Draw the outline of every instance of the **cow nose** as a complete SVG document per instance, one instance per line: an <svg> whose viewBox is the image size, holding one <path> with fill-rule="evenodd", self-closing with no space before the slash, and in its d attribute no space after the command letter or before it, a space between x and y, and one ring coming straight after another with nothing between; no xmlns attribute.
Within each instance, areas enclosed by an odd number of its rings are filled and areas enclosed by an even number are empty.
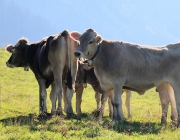
<svg viewBox="0 0 180 140"><path fill-rule="evenodd" d="M74 55L77 57L80 57L81 53L77 51L75 53L74 51Z"/></svg>
<svg viewBox="0 0 180 140"><path fill-rule="evenodd" d="M10 66L10 65L8 61L6 63L7 68L8 67Z"/></svg>
<svg viewBox="0 0 180 140"><path fill-rule="evenodd" d="M6 66L11 68L12 66L7 60L6 65Z"/></svg>

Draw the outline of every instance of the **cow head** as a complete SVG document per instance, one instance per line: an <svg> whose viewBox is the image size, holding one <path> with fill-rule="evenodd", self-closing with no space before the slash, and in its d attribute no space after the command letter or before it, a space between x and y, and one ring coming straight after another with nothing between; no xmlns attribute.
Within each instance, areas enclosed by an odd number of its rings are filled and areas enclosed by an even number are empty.
<svg viewBox="0 0 180 140"><path fill-rule="evenodd" d="M29 70L27 68L27 61L26 63L27 59L26 61L27 58L26 58L28 46L28 40L24 38L21 38L16 45L9 45L6 47L6 51L11 52L9 53L13 53L12 54L9 59L6 63L7 67L13 68L14 67L24 67L25 70Z"/></svg>
<svg viewBox="0 0 180 140"><path fill-rule="evenodd" d="M102 39L93 29L89 29L85 31L82 35L77 35L79 34L72 36L75 38L79 40L80 42L80 44L77 50L76 50L74 54L76 55L74 56L81 58L79 57L84 57L88 59L92 58L95 53L96 53L98 44L102 41Z"/></svg>

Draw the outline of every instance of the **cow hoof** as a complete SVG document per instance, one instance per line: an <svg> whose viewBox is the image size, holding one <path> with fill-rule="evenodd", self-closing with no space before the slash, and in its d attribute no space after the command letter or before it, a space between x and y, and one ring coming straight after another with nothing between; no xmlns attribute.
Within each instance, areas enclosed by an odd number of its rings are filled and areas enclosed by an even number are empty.
<svg viewBox="0 0 180 140"><path fill-rule="evenodd" d="M116 123L116 121L113 121L113 120L109 122L108 125L109 127L113 127Z"/></svg>
<svg viewBox="0 0 180 140"><path fill-rule="evenodd" d="M172 127L175 128L173 127L178 127L178 121L176 120L172 120L171 127Z"/></svg>
<svg viewBox="0 0 180 140"><path fill-rule="evenodd" d="M58 116L64 116L63 112L58 110L56 112L57 117Z"/></svg>
<svg viewBox="0 0 180 140"><path fill-rule="evenodd" d="M109 113L109 117L112 118L113 118L113 114L111 113Z"/></svg>
<svg viewBox="0 0 180 140"><path fill-rule="evenodd" d="M161 118L161 125L165 125L167 123L165 118Z"/></svg>
<svg viewBox="0 0 180 140"><path fill-rule="evenodd" d="M45 112L41 112L40 116L39 114L37 118L39 120L41 120L47 119L51 118L52 114L50 113Z"/></svg>
<svg viewBox="0 0 180 140"><path fill-rule="evenodd" d="M82 114L82 112L78 112L77 115L77 116L81 116Z"/></svg>
<svg viewBox="0 0 180 140"><path fill-rule="evenodd" d="M101 113L100 110L96 110L92 112L93 116L97 118L98 117L99 117Z"/></svg>
<svg viewBox="0 0 180 140"><path fill-rule="evenodd" d="M75 114L73 113L67 113L66 118L67 119L69 119L74 118Z"/></svg>

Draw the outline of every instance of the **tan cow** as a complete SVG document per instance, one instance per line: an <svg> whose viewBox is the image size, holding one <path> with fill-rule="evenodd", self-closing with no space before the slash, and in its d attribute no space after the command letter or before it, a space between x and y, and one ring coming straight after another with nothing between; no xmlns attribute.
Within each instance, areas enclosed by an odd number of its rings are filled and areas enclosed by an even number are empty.
<svg viewBox="0 0 180 140"><path fill-rule="evenodd" d="M107 100L107 99L103 99L103 95L101 99L101 95L104 94L99 82L94 73L94 69L91 67L89 67L85 64L80 63L78 67L78 73L76 79L76 107L77 115L79 115L82 113L81 110L82 95L84 87L83 85L87 83L90 84L95 92L95 97L97 105L97 110L101 110L103 115L104 110L103 110L100 108L106 104L102 104L101 106L101 100ZM168 108L169 103L171 103L171 117L173 124L175 119L176 121L177 119L177 110L175 102L174 93L174 92L171 86L167 83L162 83L164 84L159 85L156 90L159 94L160 99L162 107L162 113L161 124L165 124L167 120L167 116ZM125 104L127 111L128 118L132 118L130 106L131 91L129 90L123 89L123 92L121 93L125 94L126 98L125 99ZM113 117L113 110L111 102L110 95L108 99L109 108L109 116L112 117ZM122 119L123 117L124 119L124 114L122 114ZM122 109L122 113L123 113L123 107Z"/></svg>
<svg viewBox="0 0 180 140"><path fill-rule="evenodd" d="M121 110L122 102L121 98L122 88L124 86L141 94L142 94L147 90L153 87L156 87L161 84L165 82L169 83L172 87L174 91L178 113L178 116L180 116L180 72L180 60L179 62L180 54L180 43L172 44L160 47L146 46L140 46L140 45L123 42L115 41L108 41L102 38L92 29L88 29L81 35L73 33L73 37L80 40L80 44L78 48L75 53L75 57L83 57L89 60L88 64L94 67L95 73L98 79L103 90L110 93L113 88L114 90L114 95L111 100L113 105L113 120L117 121L121 120L122 111ZM177 121L178 125L178 119Z"/></svg>

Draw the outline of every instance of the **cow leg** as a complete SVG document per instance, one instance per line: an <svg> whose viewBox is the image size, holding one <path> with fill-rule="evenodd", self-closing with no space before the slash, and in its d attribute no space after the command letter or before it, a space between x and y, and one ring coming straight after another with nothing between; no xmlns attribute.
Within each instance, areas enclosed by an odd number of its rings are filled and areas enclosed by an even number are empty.
<svg viewBox="0 0 180 140"><path fill-rule="evenodd" d="M130 104L131 92L130 90L125 90L126 94L125 106L126 106L128 114L128 118L132 118L130 107Z"/></svg>
<svg viewBox="0 0 180 140"><path fill-rule="evenodd" d="M113 117L113 113L116 113L114 112L113 111L113 104L112 104L114 100L114 90L111 90L111 92L109 96L109 112L110 110L109 115L112 119ZM120 107L121 113L121 119L125 118L124 117L123 109L121 105ZM123 94L123 93L122 92L122 94Z"/></svg>
<svg viewBox="0 0 180 140"><path fill-rule="evenodd" d="M68 113L67 112L68 101L67 94L67 87L64 83L63 85L63 94L64 108L64 112Z"/></svg>
<svg viewBox="0 0 180 140"><path fill-rule="evenodd" d="M109 91L102 93L101 100L101 108L99 110L99 119L101 119L104 114L105 104L110 93L110 89Z"/></svg>
<svg viewBox="0 0 180 140"><path fill-rule="evenodd" d="M171 105L171 119L173 124L176 124L178 119L178 115L177 110L175 98L174 91L169 83L166 83L166 87L168 92L169 98Z"/></svg>
<svg viewBox="0 0 180 140"><path fill-rule="evenodd" d="M110 94L109 99L108 97L109 110L109 117L113 118L113 110L112 101L111 101L113 97L114 99L114 95ZM112 97L111 98L111 96L112 96Z"/></svg>
<svg viewBox="0 0 180 140"><path fill-rule="evenodd" d="M166 92L168 92L164 84L165 83L161 84L161 85L157 87L157 91L158 91L161 103L162 111L162 113L161 124L165 124L167 120L168 105L169 103L168 93Z"/></svg>
<svg viewBox="0 0 180 140"><path fill-rule="evenodd" d="M84 87L83 89L83 84L79 84L78 88L76 90L76 111L77 115L81 115L82 113L81 109L82 95L83 91Z"/></svg>
<svg viewBox="0 0 180 140"><path fill-rule="evenodd" d="M62 72L63 70L59 68L55 67L53 67L54 75L56 86L56 94L58 101L58 105L56 113L58 115L62 115L63 114L62 109L62 97L63 93L62 82Z"/></svg>
<svg viewBox="0 0 180 140"><path fill-rule="evenodd" d="M57 98L56 91L56 85L54 80L53 83L51 85L52 88L50 94L50 98L52 105L51 113L54 114L56 114L56 102Z"/></svg>
<svg viewBox="0 0 180 140"><path fill-rule="evenodd" d="M39 86L39 97L40 95L39 100L40 98L39 104L40 110L40 114L43 113L47 113L47 107L46 102L47 94L46 90L45 81L46 80L42 79L37 78L37 79Z"/></svg>
<svg viewBox="0 0 180 140"><path fill-rule="evenodd" d="M97 105L97 110L99 110L101 106L101 93L97 92L95 92L95 97Z"/></svg>
<svg viewBox="0 0 180 140"><path fill-rule="evenodd" d="M73 114L72 103L72 99L74 91L74 90L67 88L67 100L68 98L67 102L67 106L68 104L67 109L67 115L71 115L70 116Z"/></svg>
<svg viewBox="0 0 180 140"><path fill-rule="evenodd" d="M122 93L122 85L121 87L118 83L115 87L114 85L114 99L112 103L113 105L113 120L116 121L121 121L122 119L122 114L123 114L121 109L122 107L122 101L121 97Z"/></svg>
<svg viewBox="0 0 180 140"><path fill-rule="evenodd" d="M176 103L176 105L178 113L178 120L173 123L176 125L178 125L180 122L180 92L179 94L180 91L180 87L179 89L180 85L178 84L177 83L180 81L177 81L175 85L174 83L174 86L172 83L173 90L174 88L174 92Z"/></svg>

